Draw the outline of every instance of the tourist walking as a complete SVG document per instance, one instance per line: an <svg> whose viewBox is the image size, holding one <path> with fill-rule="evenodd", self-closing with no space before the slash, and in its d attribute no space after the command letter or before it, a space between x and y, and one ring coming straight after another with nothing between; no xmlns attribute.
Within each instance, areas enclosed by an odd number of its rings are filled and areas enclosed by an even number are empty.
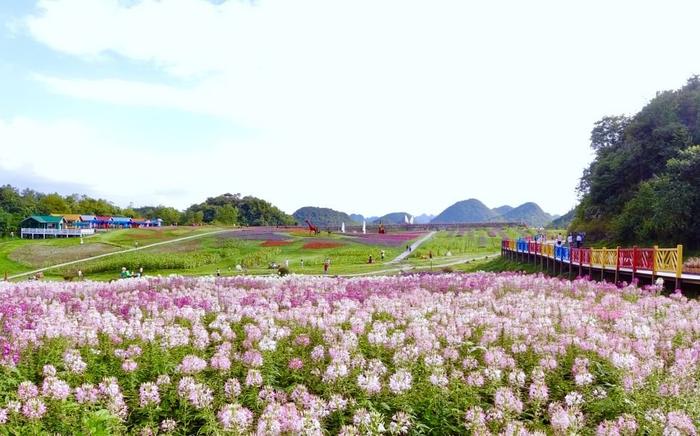
<svg viewBox="0 0 700 436"><path fill-rule="evenodd" d="M329 268L330 264L330 260L328 257L324 262L323 266L324 274L324 275L328 273Z"/></svg>
<svg viewBox="0 0 700 436"><path fill-rule="evenodd" d="M372 264L373 262L373 258L371 254L370 253L368 260L368 264Z"/></svg>
<svg viewBox="0 0 700 436"><path fill-rule="evenodd" d="M581 233L578 233L576 237L576 246L577 248L581 248L583 239Z"/></svg>

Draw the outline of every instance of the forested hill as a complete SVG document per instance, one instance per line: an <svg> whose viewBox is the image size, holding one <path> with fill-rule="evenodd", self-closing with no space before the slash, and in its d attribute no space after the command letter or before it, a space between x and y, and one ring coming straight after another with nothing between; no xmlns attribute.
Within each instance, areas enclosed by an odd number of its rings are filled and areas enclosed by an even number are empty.
<svg viewBox="0 0 700 436"><path fill-rule="evenodd" d="M309 207L303 207L294 212L293 215L298 224L303 225L307 219L315 225L324 226L340 226L343 222L347 225L353 224L357 224L348 214L343 212L334 210L329 208L315 207L307 206Z"/></svg>
<svg viewBox="0 0 700 436"><path fill-rule="evenodd" d="M575 230L585 230L591 238L612 240L621 243L650 243L669 244L684 243L693 247L700 247L700 145L700 97L700 79L696 76L688 80L685 86L677 90L660 92L638 113L632 116L608 116L595 123L591 136L591 146L595 152L595 159L584 172L579 187L582 198L576 210L576 217L572 225Z"/></svg>
<svg viewBox="0 0 700 436"><path fill-rule="evenodd" d="M293 224L296 220L268 202L255 197L227 194L209 198L205 201L191 206L183 212L169 206L149 206L138 208L121 208L104 199L97 199L84 195L75 194L65 196L55 193L46 194L27 189L21 191L10 185L0 186L0 237L17 230L21 221L31 215L44 215L54 213L65 214L112 215L132 217L161 218L166 225L212 223L247 225L280 225Z"/></svg>

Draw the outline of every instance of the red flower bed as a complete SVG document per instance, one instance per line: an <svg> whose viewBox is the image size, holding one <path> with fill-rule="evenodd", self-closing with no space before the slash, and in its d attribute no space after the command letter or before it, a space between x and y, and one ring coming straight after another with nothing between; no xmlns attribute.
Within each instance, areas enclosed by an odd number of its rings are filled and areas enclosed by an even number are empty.
<svg viewBox="0 0 700 436"><path fill-rule="evenodd" d="M329 242L315 241L313 242L309 242L303 245L304 250L305 249L317 249L334 248L339 247L344 245L346 244L335 242Z"/></svg>
<svg viewBox="0 0 700 436"><path fill-rule="evenodd" d="M286 240L267 240L259 245L263 247L270 247L285 246L290 244L294 241Z"/></svg>

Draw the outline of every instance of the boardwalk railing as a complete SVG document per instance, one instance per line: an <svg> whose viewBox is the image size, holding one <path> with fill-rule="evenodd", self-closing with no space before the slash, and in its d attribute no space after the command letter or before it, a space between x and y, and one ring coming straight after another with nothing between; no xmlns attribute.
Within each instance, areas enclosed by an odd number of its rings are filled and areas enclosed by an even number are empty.
<svg viewBox="0 0 700 436"><path fill-rule="evenodd" d="M660 248L656 246L652 248L578 248L550 243L545 243L522 239L502 241L502 254L507 254L520 256L521 260L525 259L541 263L543 267L546 261L548 269L551 259L556 273L556 263L559 263L560 273L563 269L566 264L570 275L574 266L578 268L580 276L585 268L590 275L593 269L600 270L602 278L606 271L615 272L616 282L620 272L631 273L633 280L637 274L651 276L652 280L658 276L670 277L675 278L678 287L683 276L683 246L679 245L675 248Z"/></svg>
<svg viewBox="0 0 700 436"><path fill-rule="evenodd" d="M92 229L66 228L61 229L43 228L21 228L21 237L24 239L25 235L33 237L35 235L46 237L47 236L57 237L58 236L68 237L73 236L85 236L94 234L96 230Z"/></svg>

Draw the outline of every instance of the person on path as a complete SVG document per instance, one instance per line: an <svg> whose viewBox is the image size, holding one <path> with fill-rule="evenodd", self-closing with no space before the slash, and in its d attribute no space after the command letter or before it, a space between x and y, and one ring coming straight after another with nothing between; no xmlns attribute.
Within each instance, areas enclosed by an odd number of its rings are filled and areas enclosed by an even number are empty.
<svg viewBox="0 0 700 436"><path fill-rule="evenodd" d="M285 267L288 268L289 268L289 259L286 259L285 262Z"/></svg>
<svg viewBox="0 0 700 436"><path fill-rule="evenodd" d="M431 249L429 252L429 259L433 260L431 259L433 259L433 254Z"/></svg>
<svg viewBox="0 0 700 436"><path fill-rule="evenodd" d="M128 274L126 267L122 267L120 274L120 278L127 278L127 272Z"/></svg>
<svg viewBox="0 0 700 436"><path fill-rule="evenodd" d="M327 258L324 262L323 266L324 272L325 275L326 273L327 275L330 264L330 259Z"/></svg>
<svg viewBox="0 0 700 436"><path fill-rule="evenodd" d="M304 267L304 261L302 258L300 261L301 268L303 269Z"/></svg>
<svg viewBox="0 0 700 436"><path fill-rule="evenodd" d="M78 280L82 280L83 276L82 270L79 269L77 272L77 274Z"/></svg>
<svg viewBox="0 0 700 436"><path fill-rule="evenodd" d="M384 261L385 257L385 251L383 250L381 250L380 253L381 260Z"/></svg>
<svg viewBox="0 0 700 436"><path fill-rule="evenodd" d="M221 272L219 268L217 268L216 272L216 276L219 277L221 276Z"/></svg>
<svg viewBox="0 0 700 436"><path fill-rule="evenodd" d="M143 275L143 267L140 267L139 270L139 277L142 277Z"/></svg>
<svg viewBox="0 0 700 436"><path fill-rule="evenodd" d="M373 262L373 258L371 254L370 253L368 260L368 264L372 264Z"/></svg>

